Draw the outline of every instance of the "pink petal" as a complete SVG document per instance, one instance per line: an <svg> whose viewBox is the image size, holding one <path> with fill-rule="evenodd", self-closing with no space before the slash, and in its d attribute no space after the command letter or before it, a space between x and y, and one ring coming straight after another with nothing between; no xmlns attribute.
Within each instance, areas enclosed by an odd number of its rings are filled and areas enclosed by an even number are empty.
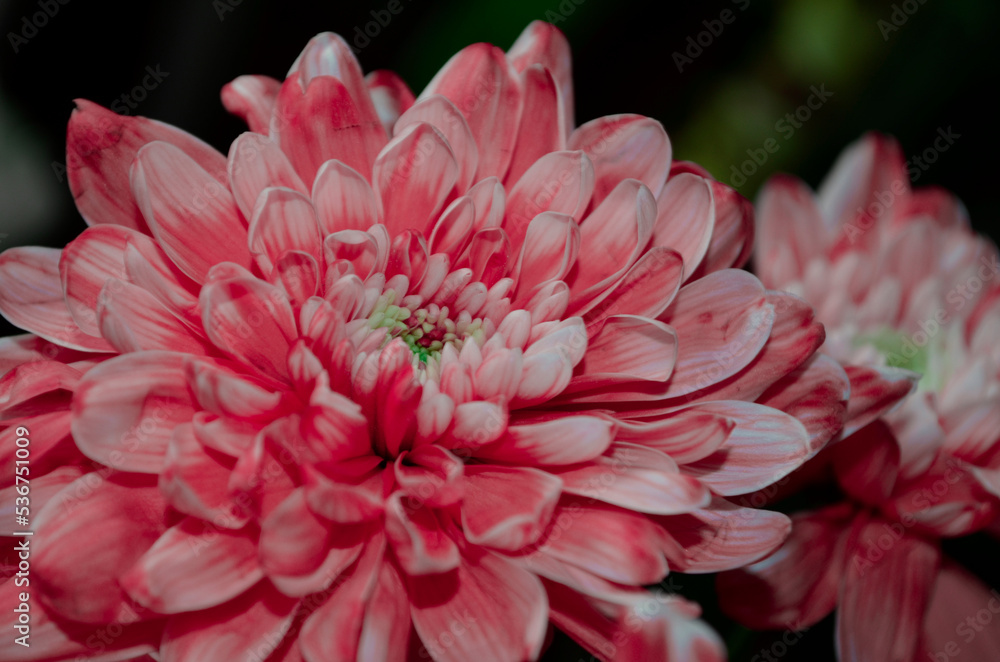
<svg viewBox="0 0 1000 662"><path fill-rule="evenodd" d="M251 260L246 245L246 233L231 193L178 147L162 142L156 142L143 147L138 154L131 170L132 191L161 248L183 272L198 282L203 282L212 266L227 260L248 268ZM196 244L190 240L192 231L198 232L199 240Z"/></svg>
<svg viewBox="0 0 1000 662"><path fill-rule="evenodd" d="M382 216L391 234L396 234L408 229L429 232L433 221L441 211L458 178L459 167L445 137L431 125L424 122L416 122L394 137L376 158L372 174L374 189L382 205Z"/></svg>
<svg viewBox="0 0 1000 662"><path fill-rule="evenodd" d="M312 38L289 69L288 78L297 72L300 76L304 88L317 77L326 76L334 77L343 83L357 107L362 123L366 125L377 125L378 117L359 63L351 47L344 38L334 32L323 32Z"/></svg>
<svg viewBox="0 0 1000 662"><path fill-rule="evenodd" d="M363 102L351 97L351 91L345 83L329 75L320 75L309 80L299 71L286 78L279 93L274 114L271 121L270 134L285 153L307 187L312 187L317 172L323 163L335 157L353 169L364 174L370 173L376 156L385 143L385 132L374 113L368 119L359 104ZM366 93L364 97L372 105Z"/></svg>
<svg viewBox="0 0 1000 662"><path fill-rule="evenodd" d="M309 575L324 565L330 554L335 553L336 559L333 567L327 567L329 581L336 579L337 573L349 567L361 552L363 541L345 526L336 533L336 546L331 545L332 540L330 522L312 513L308 507L304 490L299 487L277 507L261 525L260 550L261 567L278 587L285 589L283 578L301 578ZM285 594L300 594L300 591L289 592Z"/></svg>
<svg viewBox="0 0 1000 662"><path fill-rule="evenodd" d="M306 194L308 190L286 156L275 142L264 136L254 133L243 133L231 145L228 158L228 175L234 198L244 218L248 221L252 218L254 206L261 192L268 187L283 187Z"/></svg>
<svg viewBox="0 0 1000 662"><path fill-rule="evenodd" d="M718 401L693 405L695 411L708 412L724 416L734 421L735 425L726 442L719 450L704 459L684 465L683 471L698 478L716 493L725 496L748 493L774 483L803 464L812 454L808 434L801 422L786 413L757 404L738 401Z"/></svg>
<svg viewBox="0 0 1000 662"><path fill-rule="evenodd" d="M135 562L165 530L166 506L152 478L138 475L113 473L107 478L98 473L89 473L78 479L50 501L33 522L39 544L31 556L32 585L36 582L47 605L61 616L85 623L104 624L135 614L118 582L119 575Z"/></svg>
<svg viewBox="0 0 1000 662"><path fill-rule="evenodd" d="M433 95L422 99L406 111L395 124L393 135L398 135L407 127L418 122L425 122L431 125L443 135L455 158L459 172L456 182L458 190L467 191L473 183L479 160L478 149L473 135L464 117L451 101L440 95Z"/></svg>
<svg viewBox="0 0 1000 662"><path fill-rule="evenodd" d="M665 453L679 464L685 464L705 458L713 453L724 443L735 426L735 422L724 416L699 410L695 408L672 412L662 419L656 420L617 420L618 430L615 439L620 442L628 442L640 444Z"/></svg>
<svg viewBox="0 0 1000 662"><path fill-rule="evenodd" d="M941 660L943 655L956 662L971 662L1000 659L1000 638L995 624L989 624L1000 612L1000 601L995 590L991 589L956 563L944 560L934 582L924 622L924 648L927 657L919 655L914 659Z"/></svg>
<svg viewBox="0 0 1000 662"><path fill-rule="evenodd" d="M243 593L264 576L257 559L257 533L255 529L232 530L219 528L206 521L189 517L167 530L120 579L121 585L138 602L160 613L179 613L206 609L220 604Z"/></svg>
<svg viewBox="0 0 1000 662"><path fill-rule="evenodd" d="M577 367L576 374L569 390L577 390L593 386L604 387L611 383L617 384L635 381L666 382L672 373L677 355L677 333L668 325L658 321L632 315L617 315L607 319L599 332L589 339L588 348L583 360ZM572 399L577 402L589 400L585 394Z"/></svg>
<svg viewBox="0 0 1000 662"><path fill-rule="evenodd" d="M519 260L519 276L518 285L519 291L528 292L545 283L563 278L575 264L580 242L580 228L571 216L554 212L541 212L529 224Z"/></svg>
<svg viewBox="0 0 1000 662"><path fill-rule="evenodd" d="M495 460L509 464L538 465L565 465L588 461L601 455L609 446L614 436L614 427L612 423L599 418L588 416L567 416L543 422L515 424L508 425L505 436L495 443L476 450L475 457L488 460Z"/></svg>
<svg viewBox="0 0 1000 662"><path fill-rule="evenodd" d="M783 292L767 291L766 296L767 307L773 309L774 314L767 341L754 359L744 369L704 389L696 395L698 401L710 401L720 399L733 399L756 400L778 381L798 368L822 345L825 338L825 329L817 319L814 310L807 302L793 295ZM730 362L729 350L723 350L723 355L718 358L718 367L713 370L713 374L718 374L721 368L728 366ZM751 342L756 342L756 335Z"/></svg>
<svg viewBox="0 0 1000 662"><path fill-rule="evenodd" d="M713 385L740 371L758 355L770 336L775 313L767 301L763 288L758 280L747 272L735 270L721 270L682 287L670 308L659 317L676 329L679 339L678 354L672 378L666 394L668 397L684 395Z"/></svg>
<svg viewBox="0 0 1000 662"><path fill-rule="evenodd" d="M210 146L181 130L166 124L140 117L123 117L86 100L78 99L69 123L67 134L67 164L70 188L80 213L89 224L113 223L147 233L148 218L144 219L134 199L129 180L129 167L142 146L155 141L164 141L178 148L220 183L226 182L224 157Z"/></svg>
<svg viewBox="0 0 1000 662"><path fill-rule="evenodd" d="M134 236L145 236L133 230L119 225L99 225L88 228L64 248L58 265L67 307L80 329L93 336L102 336L96 314L100 292L109 278L126 280L125 251L130 239Z"/></svg>
<svg viewBox="0 0 1000 662"><path fill-rule="evenodd" d="M557 86L561 100L561 110L563 114L563 127L567 133L574 127L574 100L572 76L572 59L568 41L561 31L550 23L537 20L528 25L508 51L507 57L517 72L523 72L533 65L539 64L549 71Z"/></svg>
<svg viewBox="0 0 1000 662"><path fill-rule="evenodd" d="M751 255L754 244L754 211L752 203L733 189L719 182L711 181L715 206L715 222L709 247L695 276L704 275L720 269L743 267Z"/></svg>
<svg viewBox="0 0 1000 662"><path fill-rule="evenodd" d="M97 312L97 317L102 334L115 349L122 353L156 350L168 350L200 355L205 355L213 352L211 345L171 313L155 296L138 286L113 278L107 280L100 294Z"/></svg>
<svg viewBox="0 0 1000 662"><path fill-rule="evenodd" d="M585 151L594 164L595 180L594 195L595 205L603 201L623 179L635 179L641 181L657 198L667 179L670 167L672 150L669 139L661 124L653 119L637 115L624 114L598 118L582 125L573 132L568 142L569 149Z"/></svg>
<svg viewBox="0 0 1000 662"><path fill-rule="evenodd" d="M645 585L659 582L668 572L667 562L660 550L660 532L655 524L645 515L613 506L579 500L565 497L552 518L553 524L532 553L551 556L611 581L631 585Z"/></svg>
<svg viewBox="0 0 1000 662"><path fill-rule="evenodd" d="M380 120L388 135L392 136L392 129L401 114L410 108L415 100L414 95L405 82L394 72L387 70L377 70L369 73L365 78L373 104Z"/></svg>
<svg viewBox="0 0 1000 662"><path fill-rule="evenodd" d="M256 279L247 277L230 279L213 282L201 289L200 301L205 329L209 338L217 347L244 364L255 367L265 374L283 380L287 375L286 360L291 344L298 336L293 313L287 298L275 287Z"/></svg>
<svg viewBox="0 0 1000 662"><path fill-rule="evenodd" d="M61 346L91 352L114 352L113 348L102 338L97 338L81 330L72 316L65 300L59 274L60 251L56 249L36 247L15 247L0 254L0 311L5 319L15 325Z"/></svg>
<svg viewBox="0 0 1000 662"><path fill-rule="evenodd" d="M450 571L459 565L460 553L458 547L445 531L433 510L419 504L403 503L398 492L387 498L385 527L387 537L401 566L408 575L435 574Z"/></svg>
<svg viewBox="0 0 1000 662"><path fill-rule="evenodd" d="M898 403L915 389L920 376L907 370L887 367L847 365L843 367L850 380L851 392L842 436L847 437L894 408Z"/></svg>
<svg viewBox="0 0 1000 662"><path fill-rule="evenodd" d="M777 175L767 182L761 192L757 203L758 217L760 222L758 246L758 261L762 279L771 287L782 288L790 278L797 280L801 279L811 259L823 250L828 239L828 232L812 192L802 181L787 175ZM778 280L773 272L774 263L770 253L776 246L786 246L793 264L784 266L793 270L782 274L782 280Z"/></svg>
<svg viewBox="0 0 1000 662"><path fill-rule="evenodd" d="M358 660L359 641L365 618L366 607L376 588L380 575L380 568L384 563L384 538L379 534L370 541L357 561L342 577L330 592L328 600L309 614L303 624L299 638L299 644L306 660Z"/></svg>
<svg viewBox="0 0 1000 662"><path fill-rule="evenodd" d="M879 420L867 426L856 433L842 440L831 448L833 467L840 486L847 494L864 503L873 504L880 504L889 498L893 491L899 474L900 462L900 453L899 444L888 425L883 421Z"/></svg>
<svg viewBox="0 0 1000 662"><path fill-rule="evenodd" d="M535 217L544 212L555 212L573 217L574 221L580 222L590 201L594 183L593 168L587 156L581 151L548 153L530 166L513 187L507 199L504 228L511 236L515 248L520 249L530 224Z"/></svg>
<svg viewBox="0 0 1000 662"><path fill-rule="evenodd" d="M249 75L244 75L236 78L221 89L221 100L226 110L244 120L252 131L259 134L267 134L273 108L281 85L280 81L267 76Z"/></svg>
<svg viewBox="0 0 1000 662"><path fill-rule="evenodd" d="M710 573L742 567L759 560L777 549L787 537L791 529L791 521L783 514L770 511L739 507L723 499L715 497L709 506L686 515L658 518L671 544L666 545L665 552L672 568L687 573Z"/></svg>
<svg viewBox="0 0 1000 662"><path fill-rule="evenodd" d="M318 259L322 257L322 241L321 230L316 211L307 196L287 188L267 188L262 191L254 206L249 232L248 245L262 271L268 274L286 251L301 251Z"/></svg>
<svg viewBox="0 0 1000 662"><path fill-rule="evenodd" d="M791 414L802 422L810 436L810 446L814 453L819 451L836 435L841 431L846 416L847 402L850 395L851 387L847 374L838 362L825 355L817 354L805 364L776 382L758 398L757 402Z"/></svg>
<svg viewBox="0 0 1000 662"><path fill-rule="evenodd" d="M464 482L465 488L462 503L462 524L467 540L474 544L509 551L516 551L536 541L546 529L560 495L562 481L551 474L532 468L481 465L468 467Z"/></svg>
<svg viewBox="0 0 1000 662"><path fill-rule="evenodd" d="M774 554L745 568L720 574L716 584L724 612L748 627L756 629L802 628L811 626L832 612L837 603L844 558L844 539L854 510L848 506L837 505L817 512L793 516L790 536ZM796 577L796 581L788 581L788 577Z"/></svg>
<svg viewBox="0 0 1000 662"><path fill-rule="evenodd" d="M858 528L855 547L858 551L847 565L847 573L842 585L836 623L837 651L842 658L860 662L914 659L925 611L939 564L940 552L936 545L910 535L894 536L886 523L874 520ZM875 546L876 537L889 535L894 542L875 563L862 554L860 549L884 549Z"/></svg>
<svg viewBox="0 0 1000 662"><path fill-rule="evenodd" d="M594 308L590 309L585 316L588 326L601 326L607 318L617 315L633 315L655 319L669 307L681 285L683 277L684 265L681 255L672 249L663 247L654 247L644 253L619 282L615 285L611 294Z"/></svg>
<svg viewBox="0 0 1000 662"><path fill-rule="evenodd" d="M444 575L408 578L412 622L427 653L439 662L465 662L478 659L494 659L513 660L534 659L539 655L545 634L548 617L547 598L540 582L533 574L519 568L503 557L489 553L479 552L464 558L456 570Z"/></svg>
<svg viewBox="0 0 1000 662"><path fill-rule="evenodd" d="M207 610L177 614L170 619L164 632L163 641L159 652L163 662L183 662L189 660L235 660L251 651L265 659L279 645L295 614L299 599L286 597L265 581L233 600Z"/></svg>
<svg viewBox="0 0 1000 662"><path fill-rule="evenodd" d="M709 490L696 479L679 473L675 462L660 451L642 446L616 441L611 450L588 465L576 468L556 469L552 472L564 482L564 493L588 497L639 512L664 515L684 513L707 506L710 500Z"/></svg>
<svg viewBox="0 0 1000 662"><path fill-rule="evenodd" d="M819 206L828 228L833 229L855 220L858 208L866 209L872 202L876 201L875 194L890 192L892 200L879 216L890 219L895 201L905 199L910 187L901 150L897 142L893 139L870 132L846 148L841 154L820 186L817 197Z"/></svg>
<svg viewBox="0 0 1000 662"><path fill-rule="evenodd" d="M713 235L716 213L713 189L710 181L689 173L683 173L670 179L657 197L657 217L653 232L652 245L672 248L682 256L686 275L690 276L696 271L707 252Z"/></svg>
<svg viewBox="0 0 1000 662"><path fill-rule="evenodd" d="M586 269L580 269L567 280L572 292L571 308L576 308L578 312L584 312L611 292L610 286L619 280L638 259L648 244L653 228L656 211L656 203L649 190L633 178L621 182L581 224L581 247L577 265L586 265Z"/></svg>
<svg viewBox="0 0 1000 662"><path fill-rule="evenodd" d="M515 72L500 49L488 44L479 43L469 46L455 54L435 76L420 95L418 101L436 94L443 95L455 104L465 117L479 148L479 163L476 180L492 176L503 178L507 171L515 144L520 117L522 92Z"/></svg>
<svg viewBox="0 0 1000 662"><path fill-rule="evenodd" d="M694 662L722 662L726 659L725 646L719 636L708 625L696 619L700 613L698 606L674 595L654 594L641 589L629 592L620 591L615 603L584 599L578 594L552 582L544 582L552 605L550 619L558 627L567 633L595 655L616 662L628 662L634 660L682 660Z"/></svg>
<svg viewBox="0 0 1000 662"><path fill-rule="evenodd" d="M0 643L0 653L8 662L40 662L44 660L103 660L108 662L120 660L149 660L145 654L155 652L162 637L162 621L142 621L135 611L127 609L119 619L104 625L86 625L66 621L62 618L54 619L44 608L30 604L30 646L25 647L15 642L14 635ZM20 587L12 580L0 583L0 598L5 604L20 605L19 595L24 592L24 587ZM0 627L14 634L19 615L12 608L4 611L0 617ZM102 654L98 657L94 656L96 643L100 643ZM118 636L111 638L110 631L116 632ZM100 640L102 636L110 641Z"/></svg>
<svg viewBox="0 0 1000 662"><path fill-rule="evenodd" d="M119 470L147 473L159 473L163 468L165 453L175 425L190 421L195 409L184 372L185 354L160 351L151 351L114 358L90 370L79 384L73 403L73 435L81 451L90 458Z"/></svg>
<svg viewBox="0 0 1000 662"><path fill-rule="evenodd" d="M183 513L208 521L225 528L239 528L246 522L247 514L232 498L227 487L228 478L232 468L232 460L215 451L205 448L195 436L193 426L189 424L181 424L175 428L168 446L159 480L159 488L172 507Z"/></svg>
<svg viewBox="0 0 1000 662"><path fill-rule="evenodd" d="M317 173L312 191L312 197L324 236L342 230L366 230L379 221L378 203L375 194L367 180L359 173L340 161L334 159L323 164Z"/></svg>
<svg viewBox="0 0 1000 662"><path fill-rule="evenodd" d="M565 149L566 139L569 129L566 123L566 117L557 83L551 72L537 63L521 72L521 85L523 90L524 102L522 117L531 121L521 121L509 170L506 175L506 182L517 182L521 177L534 163L547 154Z"/></svg>
<svg viewBox="0 0 1000 662"><path fill-rule="evenodd" d="M405 662L410 646L411 621L409 612L410 606L404 582L399 573L391 563L383 563L379 570L379 575L371 597L368 603L357 647L359 660L384 660L388 662Z"/></svg>

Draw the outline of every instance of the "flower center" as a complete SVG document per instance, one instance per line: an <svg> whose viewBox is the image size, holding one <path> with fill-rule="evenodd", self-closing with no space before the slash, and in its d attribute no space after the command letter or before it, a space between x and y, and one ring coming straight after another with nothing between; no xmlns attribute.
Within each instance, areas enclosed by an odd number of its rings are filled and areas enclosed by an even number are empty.
<svg viewBox="0 0 1000 662"><path fill-rule="evenodd" d="M459 352L470 338L481 345L486 340L482 318L474 318L466 311L462 311L453 319L447 306L441 307L434 303L415 309L394 305L395 291L388 291L381 296L369 317L369 324L372 329L386 328L388 334L382 346L397 338L403 340L413 353L416 365L424 366L437 360L445 344L450 344Z"/></svg>
<svg viewBox="0 0 1000 662"><path fill-rule="evenodd" d="M921 390L938 390L943 384L943 353L942 340L934 337L928 338L923 331L913 334L905 334L895 330L886 328L875 332L858 336L855 341L856 346L871 346L882 356L887 366L905 369L923 375L917 387Z"/></svg>

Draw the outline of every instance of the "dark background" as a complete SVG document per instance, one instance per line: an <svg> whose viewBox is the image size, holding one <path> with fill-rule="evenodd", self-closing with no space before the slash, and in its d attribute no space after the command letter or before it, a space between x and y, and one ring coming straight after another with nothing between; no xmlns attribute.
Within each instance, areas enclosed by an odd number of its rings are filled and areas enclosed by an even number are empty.
<svg viewBox="0 0 1000 662"><path fill-rule="evenodd" d="M29 243L61 247L84 229L62 174L66 121L78 96L109 106L141 84L148 67L166 74L153 89L131 97L137 108L128 111L180 126L224 151L244 127L224 112L218 97L221 86L240 74L257 73L281 78L310 37L323 30L337 31L356 46L363 69L394 68L418 93L450 55L471 42L488 41L507 48L529 21L540 18L558 24L573 46L578 124L604 114L635 112L661 120L671 137L675 158L699 161L725 183L734 184L733 171L770 137L781 146L738 190L751 199L767 176L781 170L795 172L815 187L843 147L871 128L896 135L908 157L923 153L942 130L961 136L919 178L918 185L944 185L965 200L975 228L996 238L1000 205L994 189L998 140L995 128L1000 6L995 0L909 0L902 2L850 0L714 0L688 3L618 0L527 0L499 2L400 0L403 9L382 27L370 13L385 10L389 0L309 4L269 0L155 0L146 3L40 0L53 14L35 32L24 24L43 10L38 0L0 0L0 250ZM707 619L727 638L734 662L749 660L781 636L776 633L752 635L718 614L709 578L678 577L674 583L705 606ZM782 660L832 661L832 618L810 629ZM994 587L1000 579L981 551L996 555L996 545L979 537L949 547ZM776 123L806 101L815 85L834 93L792 136L777 131ZM556 637L549 659L590 659L563 637ZM735 17L729 24L714 23L726 9ZM694 56L679 69L676 54ZM701 52L691 46L703 31ZM5 322L0 335L14 332Z"/></svg>

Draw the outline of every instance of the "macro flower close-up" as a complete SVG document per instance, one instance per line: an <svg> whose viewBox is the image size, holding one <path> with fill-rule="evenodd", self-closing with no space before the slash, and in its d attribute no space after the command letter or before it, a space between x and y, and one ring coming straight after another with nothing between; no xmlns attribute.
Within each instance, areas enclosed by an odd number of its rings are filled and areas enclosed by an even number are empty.
<svg viewBox="0 0 1000 662"><path fill-rule="evenodd" d="M846 382L835 370L803 367L824 337L805 302L767 289L741 266L752 242L751 208L740 196L690 163L672 162L670 143L658 121L622 114L573 127L569 47L559 30L536 21L507 52L479 43L456 54L417 98L389 71L363 75L345 40L329 32L311 39L284 81L243 75L222 89L223 102L250 125L224 156L182 130L139 117L125 118L80 100L68 128L67 169L78 208L90 227L64 249L14 248L0 256L0 311L31 335L5 340L2 400L10 458L17 425L48 441L32 446L34 489L50 497L38 515L32 569L44 610L35 614L33 659L56 659L82 651L87 628L121 622L125 634L110 644L116 656L150 653L163 660L235 659L250 649L260 660L536 659L551 622L603 659L723 659L722 646L690 601L644 590L674 570L705 572L738 567L772 552L789 532L785 515L735 506L723 498L767 487L812 456L839 427ZM26 659L6 643L4 659Z"/></svg>
<svg viewBox="0 0 1000 662"><path fill-rule="evenodd" d="M343 3L6 0L0 3L0 532L0 662L1000 662L1000 268L990 164L999 150L991 94L1000 6L985 0L727 0L666 5L645 0L514 0L504 3L386 0Z"/></svg>

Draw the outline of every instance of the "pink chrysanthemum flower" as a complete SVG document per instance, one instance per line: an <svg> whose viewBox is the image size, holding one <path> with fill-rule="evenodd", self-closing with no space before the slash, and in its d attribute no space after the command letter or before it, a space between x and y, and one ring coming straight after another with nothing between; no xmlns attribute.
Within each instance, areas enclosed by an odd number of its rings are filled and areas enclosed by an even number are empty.
<svg viewBox="0 0 1000 662"><path fill-rule="evenodd" d="M949 659L968 660L1000 659L1000 636L995 628L961 644L961 657L943 652L968 614L974 615L992 599L986 586L940 554L939 539L980 531L996 516L1000 486L1000 297L996 246L971 231L963 206L950 194L940 189L911 190L900 148L893 140L871 134L846 150L816 195L790 176L773 178L762 193L757 207L762 230L754 253L762 282L801 294L814 305L828 332L823 350L844 363L853 385L844 437L801 471L810 477L832 472L847 498L846 502L795 516L792 536L775 555L750 567L720 576L724 608L746 624L762 628L813 624L837 608L837 643L840 660L862 661ZM914 393L886 412L912 389Z"/></svg>
<svg viewBox="0 0 1000 662"><path fill-rule="evenodd" d="M646 592L670 570L705 572L742 566L774 550L788 533L785 515L737 507L721 497L759 490L797 468L841 426L847 382L810 358L824 335L806 303L770 290L740 267L751 249L752 211L743 199L690 164L671 164L670 142L658 122L634 115L605 117L573 129L569 49L558 30L535 22L507 53L483 43L457 53L417 100L392 73L363 74L343 39L326 33L310 42L284 82L242 76L223 90L223 102L250 125L225 157L179 129L79 102L68 131L68 169L78 208L91 226L63 251L22 247L0 255L0 311L31 334L2 345L3 458L11 454L13 425L32 429L35 484L50 490L33 539L32 588L37 599L31 654L3 640L3 659L125 658L155 652L160 660L520 660L538 657L550 622L604 659L719 660L725 655L718 637L698 620L698 607L676 596ZM3 605L16 589L10 580L0 587Z"/></svg>

